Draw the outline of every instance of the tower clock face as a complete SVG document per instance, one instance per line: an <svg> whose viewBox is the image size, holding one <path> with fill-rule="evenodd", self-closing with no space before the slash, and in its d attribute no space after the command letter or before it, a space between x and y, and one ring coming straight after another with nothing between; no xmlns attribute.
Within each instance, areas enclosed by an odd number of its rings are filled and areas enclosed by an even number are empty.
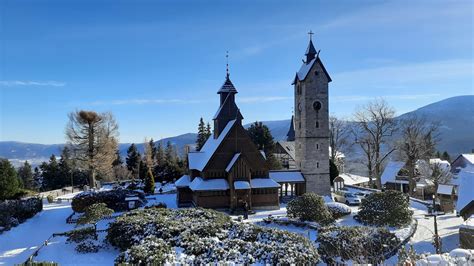
<svg viewBox="0 0 474 266"><path fill-rule="evenodd" d="M302 109L302 104L300 103L298 103L298 109L301 113Z"/></svg>
<svg viewBox="0 0 474 266"><path fill-rule="evenodd" d="M315 111L319 111L320 110L322 106L321 102L317 101L316 100L313 104L313 107Z"/></svg>

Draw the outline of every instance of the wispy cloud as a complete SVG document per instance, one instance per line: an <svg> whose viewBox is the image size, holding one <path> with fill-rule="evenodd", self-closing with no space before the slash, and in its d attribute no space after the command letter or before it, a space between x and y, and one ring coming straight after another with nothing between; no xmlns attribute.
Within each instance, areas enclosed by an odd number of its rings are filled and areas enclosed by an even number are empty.
<svg viewBox="0 0 474 266"><path fill-rule="evenodd" d="M12 80L0 80L0 86L8 87L21 86L43 86L62 87L66 85L66 83L65 82L53 81L32 81Z"/></svg>
<svg viewBox="0 0 474 266"><path fill-rule="evenodd" d="M176 104L193 104L216 103L217 97L212 99L192 99L194 100L186 99L121 99L115 100L95 101L87 104L94 106L103 106L126 105L153 105ZM279 96L270 96L262 97L256 96L258 97L240 97L235 100L239 103L248 104L261 103L270 102L291 100L293 97Z"/></svg>

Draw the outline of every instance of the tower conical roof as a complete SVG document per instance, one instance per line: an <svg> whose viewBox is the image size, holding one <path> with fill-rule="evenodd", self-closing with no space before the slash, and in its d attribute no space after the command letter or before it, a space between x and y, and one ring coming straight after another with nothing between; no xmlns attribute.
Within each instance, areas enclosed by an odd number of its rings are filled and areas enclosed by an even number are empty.
<svg viewBox="0 0 474 266"><path fill-rule="evenodd" d="M294 120L294 116L292 116L289 130L287 134L287 141L295 141L295 137Z"/></svg>
<svg viewBox="0 0 474 266"><path fill-rule="evenodd" d="M219 91L218 90L218 94L223 93L238 93L236 89L231 81L229 77L229 74L227 74L226 79L224 83L221 87Z"/></svg>
<svg viewBox="0 0 474 266"><path fill-rule="evenodd" d="M306 64L308 64L316 57L317 53L315 48L313 44L311 38L310 40L305 54L306 56Z"/></svg>

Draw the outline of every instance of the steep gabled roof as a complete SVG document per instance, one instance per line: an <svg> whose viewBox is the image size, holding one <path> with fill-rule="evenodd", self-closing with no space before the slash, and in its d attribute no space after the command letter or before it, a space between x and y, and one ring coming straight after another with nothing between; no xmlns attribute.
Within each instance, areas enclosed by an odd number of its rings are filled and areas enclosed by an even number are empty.
<svg viewBox="0 0 474 266"><path fill-rule="evenodd" d="M321 60L320 59L319 54L318 56L309 62L307 63L303 63L303 65L301 66L299 71L297 72L294 80L293 83L294 85L296 82L297 81L304 81L306 78L308 74L316 62L320 64L323 71L327 77L329 82L333 81L332 80L329 74L325 68Z"/></svg>
<svg viewBox="0 0 474 266"><path fill-rule="evenodd" d="M230 120L227 124L223 131L222 131L217 139L212 136L210 136L204 145L199 152L190 152L188 155L189 169L193 169L201 171L205 168L212 156L216 151L236 123L237 120Z"/></svg>
<svg viewBox="0 0 474 266"><path fill-rule="evenodd" d="M395 181L399 171L405 166L405 162L395 161L390 161L386 166L381 176L381 184L383 185L388 182L393 182Z"/></svg>
<svg viewBox="0 0 474 266"><path fill-rule="evenodd" d="M286 136L287 136L287 141L295 141L295 137L294 120L294 116L292 116L289 130Z"/></svg>

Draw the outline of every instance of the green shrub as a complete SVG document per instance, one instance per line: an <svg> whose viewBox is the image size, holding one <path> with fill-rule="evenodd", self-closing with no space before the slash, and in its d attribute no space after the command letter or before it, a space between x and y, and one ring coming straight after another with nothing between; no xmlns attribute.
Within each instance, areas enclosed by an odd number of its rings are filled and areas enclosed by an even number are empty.
<svg viewBox="0 0 474 266"><path fill-rule="evenodd" d="M48 203L50 203L50 204L54 202L54 197L51 195L49 195L45 198L47 198Z"/></svg>
<svg viewBox="0 0 474 266"><path fill-rule="evenodd" d="M90 226L82 228L73 230L72 230L66 233L67 238L67 242L70 242L79 243L83 241L95 238L96 234L95 228Z"/></svg>
<svg viewBox="0 0 474 266"><path fill-rule="evenodd" d="M43 204L41 198L28 198L30 199L16 200L7 200L0 203L0 227L4 227L8 229L17 225L34 216L43 209Z"/></svg>
<svg viewBox="0 0 474 266"><path fill-rule="evenodd" d="M332 223L334 220L332 216L324 202L322 197L313 193L306 193L290 201L287 206L287 216L293 218L297 218L303 221L307 221L316 222L323 225Z"/></svg>
<svg viewBox="0 0 474 266"><path fill-rule="evenodd" d="M78 253L97 253L100 249L102 246L103 245L96 243L98 242L90 239L88 240L86 240L79 243L78 244L75 249Z"/></svg>
<svg viewBox="0 0 474 266"><path fill-rule="evenodd" d="M358 219L364 224L379 226L402 226L410 223L413 215L413 211L409 209L409 200L406 195L399 191L391 190L387 190L389 191L372 193L362 200L362 203L358 215Z"/></svg>
<svg viewBox="0 0 474 266"><path fill-rule="evenodd" d="M142 202L146 202L144 194L139 192L129 190L121 189L106 191L94 192L87 192L81 193L75 196L72 201L71 204L72 209L76 212L83 213L86 209L86 208L96 203L106 203L107 207L116 211L124 211L128 210L128 205L125 199L129 196L136 196L140 198Z"/></svg>
<svg viewBox="0 0 474 266"><path fill-rule="evenodd" d="M140 242L140 244L135 245L123 252L119 254L115 261L116 264L149 265L161 265L165 264L169 260L173 261L175 257L171 255L172 248L164 241L154 236L148 236Z"/></svg>
<svg viewBox="0 0 474 266"><path fill-rule="evenodd" d="M350 214L351 212L351 208L348 206L342 203L336 202L329 202L331 203L326 203L326 205L333 218L334 219L338 219L345 216Z"/></svg>
<svg viewBox="0 0 474 266"><path fill-rule="evenodd" d="M400 244L400 240L392 233L385 228L377 228L360 226L352 227L342 227L331 226L319 229L318 238L319 246L318 250L323 260L330 265L338 262L336 258L340 258L344 261L351 260L356 263L367 264L379 264L385 260L385 255L394 249Z"/></svg>
<svg viewBox="0 0 474 266"><path fill-rule="evenodd" d="M105 203L96 203L86 208L84 215L80 217L77 221L77 224L94 224L103 219L112 215L115 212L111 209L107 207Z"/></svg>

